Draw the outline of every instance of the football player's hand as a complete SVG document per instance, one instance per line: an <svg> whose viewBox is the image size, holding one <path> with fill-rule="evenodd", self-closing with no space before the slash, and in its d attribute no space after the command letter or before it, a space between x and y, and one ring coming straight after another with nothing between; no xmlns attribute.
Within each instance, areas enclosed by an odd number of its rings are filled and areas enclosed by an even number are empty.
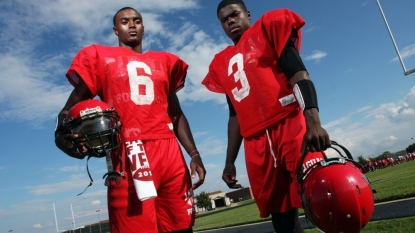
<svg viewBox="0 0 415 233"><path fill-rule="evenodd" d="M313 109L308 109L304 111L304 115L306 119L306 132L303 138L303 142L301 151L301 155L304 156L307 149L312 152L319 151L323 151L331 146L331 142L329 136L327 132L321 125L317 108L311 108Z"/></svg>
<svg viewBox="0 0 415 233"><path fill-rule="evenodd" d="M205 169L200 155L194 155L191 159L190 166L191 172L191 176L193 180L196 176L196 172L198 175L199 179L195 182L194 182L192 186L192 190L194 190L196 189L204 183L205 175L206 175L206 171Z"/></svg>
<svg viewBox="0 0 415 233"><path fill-rule="evenodd" d="M75 158L82 159L87 155L88 151L88 150L85 143L74 143L75 139L78 138L78 134L69 134L57 133L55 139L55 143L58 148L68 155Z"/></svg>
<svg viewBox="0 0 415 233"><path fill-rule="evenodd" d="M236 168L234 164L235 163L226 163L223 171L223 175L222 178L229 188L236 189L243 187L241 185L237 183L239 181L237 180L236 179Z"/></svg>

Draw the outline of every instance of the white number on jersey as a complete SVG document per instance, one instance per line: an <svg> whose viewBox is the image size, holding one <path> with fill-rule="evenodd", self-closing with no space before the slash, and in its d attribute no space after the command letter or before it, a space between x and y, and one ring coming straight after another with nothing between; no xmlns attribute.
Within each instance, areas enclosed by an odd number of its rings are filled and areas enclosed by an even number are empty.
<svg viewBox="0 0 415 233"><path fill-rule="evenodd" d="M235 63L237 64L237 70L234 74L233 77L234 75L235 82L240 81L242 87L238 90L236 86L232 91L233 96L235 100L239 102L243 99L249 95L250 88L248 80L244 71L243 56L241 53L237 53L239 54L234 55L230 60L228 68L228 76L230 76L233 72L232 68Z"/></svg>
<svg viewBox="0 0 415 233"><path fill-rule="evenodd" d="M143 75L137 75L137 68L143 68L146 75L152 75L150 67L146 64L142 62L136 61L132 61L127 64L127 69L129 77L130 89L131 90L130 97L133 102L138 105L150 105L154 100L154 86L153 82L150 77ZM145 94L139 94L139 85L145 85Z"/></svg>

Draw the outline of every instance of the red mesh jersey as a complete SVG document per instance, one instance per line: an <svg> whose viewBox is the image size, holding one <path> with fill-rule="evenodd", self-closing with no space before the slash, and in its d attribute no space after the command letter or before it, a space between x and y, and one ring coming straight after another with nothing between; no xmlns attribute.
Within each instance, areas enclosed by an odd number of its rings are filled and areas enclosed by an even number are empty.
<svg viewBox="0 0 415 233"><path fill-rule="evenodd" d="M285 117L299 105L295 102L295 98L293 94L292 88L284 74L279 68L277 59L281 54L287 42L292 36L292 29L295 28L298 32L298 37L295 41L298 50L300 49L301 35L300 29L305 23L300 16L293 12L285 9L271 11L265 14L250 28L241 37L237 45L233 46L229 46L220 53L216 54L209 67L209 71L202 83L211 91L220 93L224 93L229 96L236 111L241 128L241 134L246 137L256 132Z"/></svg>
<svg viewBox="0 0 415 233"><path fill-rule="evenodd" d="M79 51L72 63L67 73L67 77L74 87L79 81L77 73L86 84L94 96L98 95L102 100L116 109L120 116L122 127L121 136L123 141L130 141L140 139L147 139L170 138L175 137L172 127L171 121L167 113L167 98L169 94L183 87L188 65L176 56L170 53L149 51L143 54L139 54L130 49L121 47L113 47L98 45L91 45Z"/></svg>

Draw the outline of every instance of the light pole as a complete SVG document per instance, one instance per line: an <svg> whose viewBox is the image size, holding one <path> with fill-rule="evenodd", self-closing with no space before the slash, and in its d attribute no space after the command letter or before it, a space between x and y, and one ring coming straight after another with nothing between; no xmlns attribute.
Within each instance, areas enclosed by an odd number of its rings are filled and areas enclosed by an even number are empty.
<svg viewBox="0 0 415 233"><path fill-rule="evenodd" d="M100 220L99 214L100 210L96 210L97 214L98 212L98 217L99 223L100 233L102 233L101 229Z"/></svg>

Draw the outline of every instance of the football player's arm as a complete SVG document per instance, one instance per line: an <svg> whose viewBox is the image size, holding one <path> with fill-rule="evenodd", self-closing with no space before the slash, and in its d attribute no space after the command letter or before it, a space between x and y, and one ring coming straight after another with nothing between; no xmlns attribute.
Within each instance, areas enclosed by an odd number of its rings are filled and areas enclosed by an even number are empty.
<svg viewBox="0 0 415 233"><path fill-rule="evenodd" d="M75 158L82 159L86 156L87 150L84 143L74 144L73 145L73 141L79 136L76 134L64 134L63 131L62 123L66 116L70 108L80 101L92 98L92 95L88 87L83 80L79 77L79 82L71 93L65 105L58 115L57 120L57 126L55 132L55 143L58 148L68 155Z"/></svg>
<svg viewBox="0 0 415 233"><path fill-rule="evenodd" d="M191 131L188 121L181 109L179 101L175 91L168 95L168 110L169 116L172 121L174 129L175 134L179 141L186 151L191 157L190 167L192 179L196 177L196 172L197 172L199 179L193 183L192 189L194 190L204 183L205 176L206 172L200 155L196 147Z"/></svg>
<svg viewBox="0 0 415 233"><path fill-rule="evenodd" d="M236 168L234 164L236 160L243 138L240 132L240 127L236 112L230 100L228 95L226 95L227 103L228 101L229 110L228 133L228 142L226 158L225 167L223 171L223 175L222 178L229 188L241 188L242 186L236 182L239 182L236 178Z"/></svg>
<svg viewBox="0 0 415 233"><path fill-rule="evenodd" d="M303 111L306 121L306 132L304 136L301 152L302 156L307 148L312 151L322 151L328 148L331 144L329 136L325 129L321 127L321 122L319 116L319 112L316 91L313 82L312 82L295 45L292 38L290 38L287 43L279 59L279 65L281 69L285 74L294 90L294 93L299 104ZM295 37L296 33L293 28L293 34Z"/></svg>

